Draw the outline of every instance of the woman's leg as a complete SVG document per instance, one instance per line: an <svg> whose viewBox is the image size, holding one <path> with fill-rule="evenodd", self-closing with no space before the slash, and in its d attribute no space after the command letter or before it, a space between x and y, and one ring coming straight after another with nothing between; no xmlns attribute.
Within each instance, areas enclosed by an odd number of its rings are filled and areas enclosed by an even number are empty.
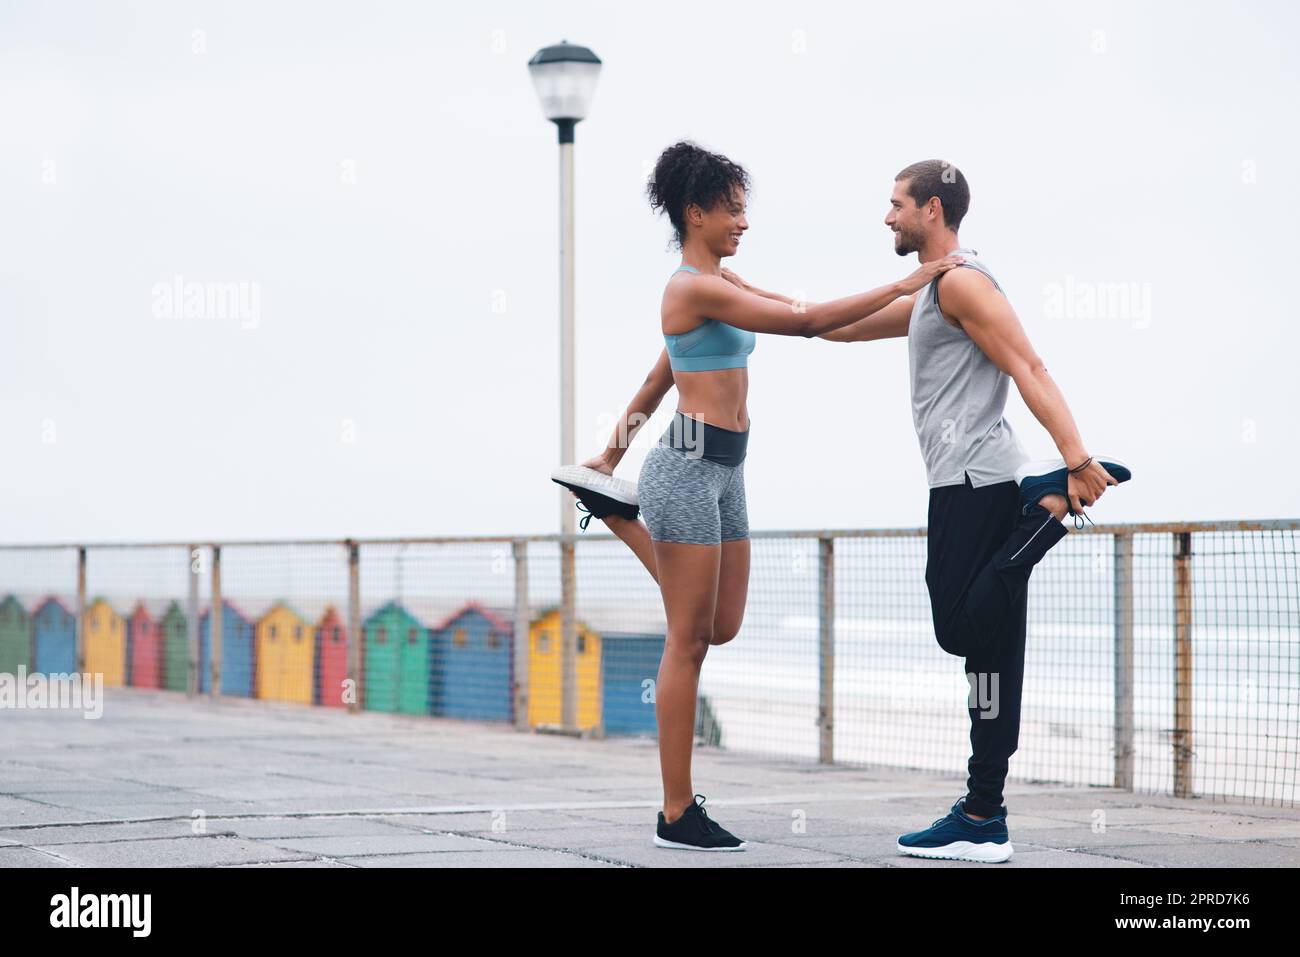
<svg viewBox="0 0 1300 957"><path fill-rule="evenodd" d="M667 822L674 822L695 799L691 778L691 760L694 736L699 673L713 635L722 546L654 541L653 546L667 618L667 634L656 686L655 700L664 795L663 813Z"/></svg>
<svg viewBox="0 0 1300 957"><path fill-rule="evenodd" d="M610 531L626 543L647 569L657 583L659 580L656 559L651 537L647 526L638 519L627 519L614 514L602 519Z"/></svg>
<svg viewBox="0 0 1300 957"><path fill-rule="evenodd" d="M625 542L647 569L653 578L658 582L657 567L650 534L646 525L638 519L627 519L617 515L609 515L602 519L611 532ZM571 495L575 501L580 501L577 495L570 490Z"/></svg>
<svg viewBox="0 0 1300 957"><path fill-rule="evenodd" d="M743 621L747 599L750 565L750 539L744 538L722 542L716 607L711 644L718 645L725 643L736 637Z"/></svg>
<svg viewBox="0 0 1300 957"><path fill-rule="evenodd" d="M750 563L749 527L744 479L744 460L734 468L719 501L719 529L721 541L721 557L717 603L712 644L723 644L737 636L743 620L747 598Z"/></svg>

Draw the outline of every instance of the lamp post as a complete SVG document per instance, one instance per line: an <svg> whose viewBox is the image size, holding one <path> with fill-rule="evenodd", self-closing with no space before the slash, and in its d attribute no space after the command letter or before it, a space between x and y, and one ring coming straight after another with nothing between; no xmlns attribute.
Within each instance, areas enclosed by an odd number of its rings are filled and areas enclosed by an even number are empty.
<svg viewBox="0 0 1300 957"><path fill-rule="evenodd" d="M574 427L574 135L576 124L586 117L602 63L590 49L563 41L541 49L529 60L528 67L546 119L556 123L560 153L560 384L561 445L560 464L571 464L575 458ZM561 723L565 731L577 731L576 670L576 590L574 545L575 519L569 491L559 487L561 511L561 683L562 696Z"/></svg>

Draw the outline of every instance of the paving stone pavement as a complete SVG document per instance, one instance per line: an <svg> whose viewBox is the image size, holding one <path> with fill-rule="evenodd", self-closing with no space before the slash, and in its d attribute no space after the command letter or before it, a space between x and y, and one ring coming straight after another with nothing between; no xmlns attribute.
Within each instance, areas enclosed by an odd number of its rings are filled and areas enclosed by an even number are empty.
<svg viewBox="0 0 1300 957"><path fill-rule="evenodd" d="M745 852L705 854L659 849L651 841L661 785L654 741L522 733L501 725L327 709L232 699L217 703L176 693L107 688L103 716L92 721L68 710L7 710L0 720L0 867L989 867L973 863L920 860L897 854L895 837L939 818L964 791L964 778L889 768L827 768L700 747L693 763L697 791L707 795L709 814L750 843ZM1300 866L1300 809L1012 782L1006 792L1014 857L998 867L1063 867Z"/></svg>

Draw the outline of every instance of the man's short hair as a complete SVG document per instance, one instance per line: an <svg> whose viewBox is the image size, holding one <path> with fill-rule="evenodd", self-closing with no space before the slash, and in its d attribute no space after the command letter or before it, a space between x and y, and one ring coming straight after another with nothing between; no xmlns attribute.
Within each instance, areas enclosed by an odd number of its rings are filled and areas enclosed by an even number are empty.
<svg viewBox="0 0 1300 957"><path fill-rule="evenodd" d="M940 160L926 160L909 165L896 175L895 181L908 180L908 193L918 206L924 205L932 197L938 197L941 203L945 226L956 232L969 207L970 193L966 179L959 169L949 162Z"/></svg>

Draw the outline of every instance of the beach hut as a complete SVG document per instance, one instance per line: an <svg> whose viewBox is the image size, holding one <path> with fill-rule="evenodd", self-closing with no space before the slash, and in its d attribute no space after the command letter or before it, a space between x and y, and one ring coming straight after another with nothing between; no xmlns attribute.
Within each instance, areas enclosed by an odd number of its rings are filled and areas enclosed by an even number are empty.
<svg viewBox="0 0 1300 957"><path fill-rule="evenodd" d="M262 699L286 701L307 704L313 704L313 680L315 653L315 628L285 602L278 602L257 623L255 631L256 647L254 656L256 663L255 696Z"/></svg>
<svg viewBox="0 0 1300 957"><path fill-rule="evenodd" d="M16 674L20 666L28 671L32 670L32 623L26 611L19 600L14 595L8 595L0 603L0 673Z"/></svg>
<svg viewBox="0 0 1300 957"><path fill-rule="evenodd" d="M154 619L142 600L126 621L127 645L127 683L133 687L148 688L162 688L162 648L160 622Z"/></svg>
<svg viewBox="0 0 1300 957"><path fill-rule="evenodd" d="M658 734L653 690L665 644L665 634L603 631L601 635L602 681L602 706L605 735Z"/></svg>
<svg viewBox="0 0 1300 957"><path fill-rule="evenodd" d="M252 698L255 660L254 628L252 622L228 601L223 600L221 604L222 611L221 632L221 694ZM200 691L207 694L211 686L211 608L200 616Z"/></svg>
<svg viewBox="0 0 1300 957"><path fill-rule="evenodd" d="M431 669L429 631L397 602L389 602L369 617L363 626L364 676L364 707L369 710L415 714L430 714L430 677Z"/></svg>
<svg viewBox="0 0 1300 957"><path fill-rule="evenodd" d="M117 613L106 599L101 597L94 600L86 610L85 629L85 669L88 674L102 674L103 686L121 686L125 684L126 657L126 630L124 617Z"/></svg>
<svg viewBox="0 0 1300 957"><path fill-rule="evenodd" d="M495 611L471 600L432 629L432 713L440 716L476 720L513 721L513 625L506 612Z"/></svg>
<svg viewBox="0 0 1300 957"><path fill-rule="evenodd" d="M76 636L76 616L57 598L51 596L42 601L32 613L34 640L34 671L47 675L77 673Z"/></svg>
<svg viewBox="0 0 1300 957"><path fill-rule="evenodd" d="M330 604L316 626L316 646L317 676L315 702L326 707L346 707L348 703L344 699L344 684L348 676L347 643L347 633L345 623L334 607Z"/></svg>
<svg viewBox="0 0 1300 957"><path fill-rule="evenodd" d="M188 620L176 601L172 601L158 622L159 641L162 647L162 685L165 689L184 692L188 691L190 660L188 628Z"/></svg>
<svg viewBox="0 0 1300 957"><path fill-rule="evenodd" d="M531 622L529 640L529 675L528 718L530 726L562 724L561 650L560 610L557 605L544 610ZM599 725L600 697L600 668L601 638L580 620L577 624L577 720L579 728L590 729Z"/></svg>

